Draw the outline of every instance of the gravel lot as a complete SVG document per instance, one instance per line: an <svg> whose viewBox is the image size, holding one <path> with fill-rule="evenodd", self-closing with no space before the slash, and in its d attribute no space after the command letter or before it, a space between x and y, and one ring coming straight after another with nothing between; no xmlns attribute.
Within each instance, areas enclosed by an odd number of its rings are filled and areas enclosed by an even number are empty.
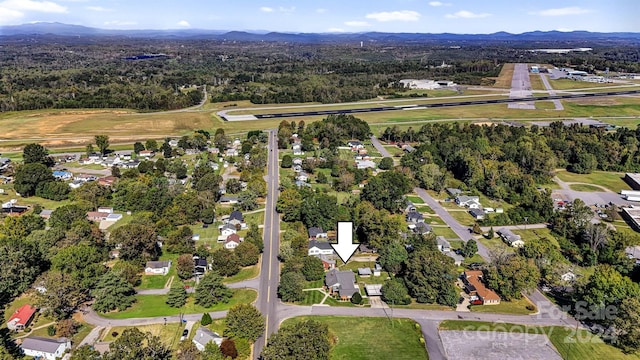
<svg viewBox="0 0 640 360"><path fill-rule="evenodd" d="M532 334L501 332L482 331L439 331L448 359L452 360L491 359L508 360L563 360L545 334Z"/></svg>

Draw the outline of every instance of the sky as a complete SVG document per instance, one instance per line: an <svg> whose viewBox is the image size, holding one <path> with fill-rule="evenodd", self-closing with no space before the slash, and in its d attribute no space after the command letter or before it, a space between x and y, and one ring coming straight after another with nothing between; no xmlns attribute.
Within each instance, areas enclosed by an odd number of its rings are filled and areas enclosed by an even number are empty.
<svg viewBox="0 0 640 360"><path fill-rule="evenodd" d="M108 29L186 29L191 28L217 30L256 30L290 32L340 33L345 32L355 33L373 31L383 32L452 33L490 33L501 31L516 33L538 30L546 31L553 30L567 31L580 30L604 32L640 32L640 23L631 18L637 13L638 0L538 0L534 1L496 0L327 0L320 1L302 0L69 0L0 0L0 25L14 25L36 22L56 22Z"/></svg>

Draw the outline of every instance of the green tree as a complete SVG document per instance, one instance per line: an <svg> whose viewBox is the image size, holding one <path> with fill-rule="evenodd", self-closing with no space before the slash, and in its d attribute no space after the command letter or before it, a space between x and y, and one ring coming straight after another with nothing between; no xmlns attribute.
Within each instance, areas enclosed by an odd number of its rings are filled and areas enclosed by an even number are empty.
<svg viewBox="0 0 640 360"><path fill-rule="evenodd" d="M301 271L307 281L315 281L324 278L324 267L321 259L314 256L303 256L303 265Z"/></svg>
<svg viewBox="0 0 640 360"><path fill-rule="evenodd" d="M479 224L476 222L474 224L472 229L473 233L478 234L482 234L482 230Z"/></svg>
<svg viewBox="0 0 640 360"><path fill-rule="evenodd" d="M187 300L187 295L185 287L178 283L174 285L173 284L167 296L165 303L174 308L179 308L185 305Z"/></svg>
<svg viewBox="0 0 640 360"><path fill-rule="evenodd" d="M68 318L76 311L81 304L89 299L87 291L81 287L80 283L73 276L57 271L49 271L37 280L36 284L47 290L43 292L36 292L36 302L37 306L45 310L45 315L60 319Z"/></svg>
<svg viewBox="0 0 640 360"><path fill-rule="evenodd" d="M157 235L154 227L147 225L135 223L131 223L118 228L111 233L109 240L115 247L117 243L120 247L120 258L125 260L132 261L139 264L143 264L147 261L157 259L160 253L160 249L157 243Z"/></svg>
<svg viewBox="0 0 640 360"><path fill-rule="evenodd" d="M173 357L170 349L164 345L160 338L149 333L142 333L138 328L126 328L119 337L109 345L109 352L103 356L104 360L141 360L139 359L169 360Z"/></svg>
<svg viewBox="0 0 640 360"><path fill-rule="evenodd" d="M200 322L202 326L206 326L211 324L212 323L212 319L209 313L207 312L203 313L203 314Z"/></svg>
<svg viewBox="0 0 640 360"><path fill-rule="evenodd" d="M176 266L177 272L179 278L184 280L188 279L192 277L194 272L194 264L193 255L189 254L183 254L178 257Z"/></svg>
<svg viewBox="0 0 640 360"><path fill-rule="evenodd" d="M267 345L262 352L262 356L264 360L296 360L300 359L319 360L328 360L330 347L329 338L329 333L327 325L313 320L306 320L290 325L286 325L281 327L278 332L271 336Z"/></svg>
<svg viewBox="0 0 640 360"><path fill-rule="evenodd" d="M75 204L70 204L61 206L54 210L51 215L49 221L49 225L53 227L58 227L64 229L70 229L76 221L86 220L86 210L80 206Z"/></svg>
<svg viewBox="0 0 640 360"><path fill-rule="evenodd" d="M58 201L66 200L70 192L70 188L68 184L62 181L51 181L47 182L41 182L37 185L35 194L40 197L51 200Z"/></svg>
<svg viewBox="0 0 640 360"><path fill-rule="evenodd" d="M146 150L149 150L155 152L158 150L158 144L156 140L154 139L148 139L147 141L146 139L145 146Z"/></svg>
<svg viewBox="0 0 640 360"><path fill-rule="evenodd" d="M135 142L133 146L133 150L135 154L139 154L141 151L145 150L145 146L140 142Z"/></svg>
<svg viewBox="0 0 640 360"><path fill-rule="evenodd" d="M232 178L227 181L226 186L226 192L232 194L236 194L242 191L242 184L240 180L238 179Z"/></svg>
<svg viewBox="0 0 640 360"><path fill-rule="evenodd" d="M34 231L45 229L45 222L40 216L33 214L28 214L17 217L9 216L4 218L4 221L0 222L0 238L4 237L5 239L16 240L16 241L21 240L26 237Z"/></svg>
<svg viewBox="0 0 640 360"><path fill-rule="evenodd" d="M395 305L399 305L408 304L411 302L411 298L409 297L407 287L400 281L391 279L386 281L381 288L382 295L382 299L385 303Z"/></svg>
<svg viewBox="0 0 640 360"><path fill-rule="evenodd" d="M455 306L458 301L458 293L453 284L457 276L456 270L454 264L453 259L437 251L422 249L412 253L407 262L405 273L405 280L410 293L419 303L436 303L449 306Z"/></svg>
<svg viewBox="0 0 640 360"><path fill-rule="evenodd" d="M140 267L131 262L123 260L118 260L111 269L111 270L119 275L128 282L134 287L138 286L141 282Z"/></svg>
<svg viewBox="0 0 640 360"><path fill-rule="evenodd" d="M283 221L287 222L291 222L300 220L301 214L301 206L303 202L301 194L297 190L291 189L286 189L281 192L276 205L276 209L279 213L283 214Z"/></svg>
<svg viewBox="0 0 640 360"><path fill-rule="evenodd" d="M72 199L79 202L83 202L90 205L92 210L97 210L98 207L108 205L110 201L112 192L111 193L111 189L105 186L101 185L97 181L93 181L84 184L80 187L72 191L71 196Z"/></svg>
<svg viewBox="0 0 640 360"><path fill-rule="evenodd" d="M284 155L281 162L281 167L284 168L291 168L293 164L291 155L287 155L289 154L285 155Z"/></svg>
<svg viewBox="0 0 640 360"><path fill-rule="evenodd" d="M317 183L321 184L325 184L328 183L328 179L325 173L323 172L318 172L316 179Z"/></svg>
<svg viewBox="0 0 640 360"><path fill-rule="evenodd" d="M476 241L472 239L468 240L464 247L462 251L464 257L470 258L474 256L477 252L478 251L478 247Z"/></svg>
<svg viewBox="0 0 640 360"><path fill-rule="evenodd" d="M389 157L383 157L379 163L378 168L382 170L388 170L392 168L394 164L393 159Z"/></svg>
<svg viewBox="0 0 640 360"><path fill-rule="evenodd" d="M54 163L52 158L49 156L49 152L43 145L32 143L25 146L23 150L23 160L24 164L28 164L37 163L44 165L48 167L53 166Z"/></svg>
<svg viewBox="0 0 640 360"><path fill-rule="evenodd" d="M101 360L102 358L101 354L90 345L87 344L79 347L75 350L73 352L71 356L70 360Z"/></svg>
<svg viewBox="0 0 640 360"><path fill-rule="evenodd" d="M379 250L379 256L378 261L383 268L387 271L392 274L396 274L400 272L404 263L408 260L408 253L405 246L399 241L391 241L387 246L383 247Z"/></svg>
<svg viewBox="0 0 640 360"><path fill-rule="evenodd" d="M350 300L352 304L358 305L362 304L363 300L363 299L360 293L358 292L357 292L353 294Z"/></svg>
<svg viewBox="0 0 640 360"><path fill-rule="evenodd" d="M258 206L256 193L250 190L242 191L238 197L238 205L241 210L246 211L250 211L255 210Z"/></svg>
<svg viewBox="0 0 640 360"><path fill-rule="evenodd" d="M105 135L96 135L94 138L96 145L103 156L105 155L107 151L110 144L109 141L109 136Z"/></svg>
<svg viewBox="0 0 640 360"><path fill-rule="evenodd" d="M505 300L518 299L522 297L522 291L534 289L537 285L540 279L540 272L537 267L522 256L514 255L506 255L508 256L497 257L488 268L485 275L485 280L490 288L496 290Z"/></svg>
<svg viewBox="0 0 640 360"><path fill-rule="evenodd" d="M212 270L203 276L196 288L195 293L195 303L207 308L219 303L227 303L230 299L233 292L222 283L222 277Z"/></svg>
<svg viewBox="0 0 640 360"><path fill-rule="evenodd" d="M613 330L615 337L614 344L622 349L625 353L636 353L640 348L640 328L638 325L640 321L640 300L636 297L628 297L623 299L618 307L616 317L612 320Z"/></svg>
<svg viewBox="0 0 640 360"><path fill-rule="evenodd" d="M115 272L109 271L101 277L96 285L96 288L90 293L95 299L93 307L96 311L104 313L117 309L123 311L135 302L135 291L132 286L128 282Z"/></svg>
<svg viewBox="0 0 640 360"><path fill-rule="evenodd" d="M80 282L83 287L88 288L92 288L100 277L106 272L106 268L102 263L105 259L104 254L99 252L95 246L84 244L79 244L66 247L58 251L51 259L51 264L53 269L61 271L71 275Z"/></svg>
<svg viewBox="0 0 640 360"><path fill-rule="evenodd" d="M222 276L228 277L237 274L240 270L240 265L237 256L234 251L223 248L216 250L212 252L210 262L212 270L217 272Z"/></svg>
<svg viewBox="0 0 640 360"><path fill-rule="evenodd" d="M363 189L361 195L361 199L371 202L377 209L385 209L393 213L404 205L404 195L410 191L412 187L410 179L402 173L394 171L388 171L370 179Z"/></svg>
<svg viewBox="0 0 640 360"><path fill-rule="evenodd" d="M245 241L251 243L257 247L260 252L262 252L264 247L264 244L262 236L262 232L258 225L254 223L250 224L249 229L245 237Z"/></svg>
<svg viewBox="0 0 640 360"><path fill-rule="evenodd" d="M27 197L35 195L37 187L40 183L50 182L55 180L50 169L46 166L40 163L29 163L18 166L15 172L14 181L14 188L17 193L24 197Z"/></svg>
<svg viewBox="0 0 640 360"><path fill-rule="evenodd" d="M297 272L288 272L282 274L278 288L278 294L283 302L290 302L301 301L304 299L304 295L303 291L305 280L303 275Z"/></svg>
<svg viewBox="0 0 640 360"><path fill-rule="evenodd" d="M28 289L35 278L40 274L43 263L42 256L38 250L35 243L27 242L22 239L9 240L0 238L0 259L2 259L2 266L0 266L0 304L4 304L9 303L12 299Z"/></svg>
<svg viewBox="0 0 640 360"><path fill-rule="evenodd" d="M607 308L611 306L619 306L622 300L628 298L637 298L640 294L640 286L627 277L623 276L610 265L604 264L596 267L593 273L585 283L580 283L575 290L576 299L583 302L591 313L600 314L606 314ZM589 320L611 320L609 319L586 319Z"/></svg>
<svg viewBox="0 0 640 360"><path fill-rule="evenodd" d="M243 338L251 341L255 341L260 336L264 333L265 325L265 320L261 313L253 305L247 304L240 304L233 307L228 311L225 322L226 326L224 335L236 338Z"/></svg>
<svg viewBox="0 0 640 360"><path fill-rule="evenodd" d="M234 252L238 260L239 266L244 267L254 265L258 263L260 255L260 250L252 243L245 240L235 248Z"/></svg>

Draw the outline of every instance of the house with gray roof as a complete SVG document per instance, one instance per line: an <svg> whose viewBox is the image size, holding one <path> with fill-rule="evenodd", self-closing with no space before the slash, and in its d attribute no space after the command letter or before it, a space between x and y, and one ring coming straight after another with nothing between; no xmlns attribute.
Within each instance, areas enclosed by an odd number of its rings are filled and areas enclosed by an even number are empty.
<svg viewBox="0 0 640 360"><path fill-rule="evenodd" d="M330 243L325 241L310 240L308 246L308 256L333 255L334 254L334 250Z"/></svg>
<svg viewBox="0 0 640 360"><path fill-rule="evenodd" d="M451 196L454 197L456 197L462 194L462 190L458 188L446 188L447 193Z"/></svg>
<svg viewBox="0 0 640 360"><path fill-rule="evenodd" d="M333 269L326 273L325 284L331 294L336 294L343 300L348 300L359 290L355 284L355 277L353 271L340 271L336 269Z"/></svg>
<svg viewBox="0 0 640 360"><path fill-rule="evenodd" d="M323 227L310 227L308 230L309 240L313 240L321 238L325 238L325 240L328 236L328 234L321 228Z"/></svg>
<svg viewBox="0 0 640 360"><path fill-rule="evenodd" d="M511 230L506 228L503 228L499 230L498 229L497 233L506 243L513 247L520 247L524 246L524 241L522 240L520 235L514 234Z"/></svg>
<svg viewBox="0 0 640 360"><path fill-rule="evenodd" d="M444 236L437 236L436 239L438 250L444 253L445 252L450 252L451 248L451 246Z"/></svg>
<svg viewBox="0 0 640 360"><path fill-rule="evenodd" d="M411 223L416 224L420 222L424 222L424 216L420 213L416 211L411 211L406 214L406 220Z"/></svg>
<svg viewBox="0 0 640 360"><path fill-rule="evenodd" d="M65 352L71 349L71 340L63 337L59 338L48 338L33 336L23 338L22 344L19 344L25 355L34 357L34 358L39 359L54 360L58 358L62 358Z"/></svg>
<svg viewBox="0 0 640 360"><path fill-rule="evenodd" d="M193 343L199 351L204 351L206 345L210 342L215 342L219 346L221 345L223 338L217 333L212 331L205 327L201 326L196 331L194 336L192 340Z"/></svg>
<svg viewBox="0 0 640 360"><path fill-rule="evenodd" d="M147 261L145 268L145 275L167 275L172 264L171 259L167 261Z"/></svg>
<svg viewBox="0 0 640 360"><path fill-rule="evenodd" d="M482 209L472 208L469 211L470 215L476 220L484 220L485 217L485 213Z"/></svg>
<svg viewBox="0 0 640 360"><path fill-rule="evenodd" d="M422 235L430 233L432 231L432 227L429 225L423 222L418 222L415 226L413 230L416 234L418 234Z"/></svg>
<svg viewBox="0 0 640 360"><path fill-rule="evenodd" d="M455 200L457 205L470 208L476 208L476 209L481 207L480 203L479 196L475 196L459 195L461 196L457 196Z"/></svg>

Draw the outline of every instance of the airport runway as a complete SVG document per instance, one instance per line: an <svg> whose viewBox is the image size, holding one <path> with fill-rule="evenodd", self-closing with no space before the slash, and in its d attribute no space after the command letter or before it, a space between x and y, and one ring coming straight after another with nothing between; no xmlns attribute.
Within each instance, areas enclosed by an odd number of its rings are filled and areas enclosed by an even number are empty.
<svg viewBox="0 0 640 360"><path fill-rule="evenodd" d="M492 100L476 100L418 105L410 105L386 106L354 109L332 110L310 111L291 112L268 114L260 114L252 115L257 119L286 118L292 117L315 116L364 113L371 112L394 111L404 111L421 110L435 108L492 104L497 104L518 102L537 101L554 100L593 97L601 97L640 94L640 90L628 90L624 91L616 91L596 93L585 93L561 95L553 95L537 97L521 98L496 99Z"/></svg>

